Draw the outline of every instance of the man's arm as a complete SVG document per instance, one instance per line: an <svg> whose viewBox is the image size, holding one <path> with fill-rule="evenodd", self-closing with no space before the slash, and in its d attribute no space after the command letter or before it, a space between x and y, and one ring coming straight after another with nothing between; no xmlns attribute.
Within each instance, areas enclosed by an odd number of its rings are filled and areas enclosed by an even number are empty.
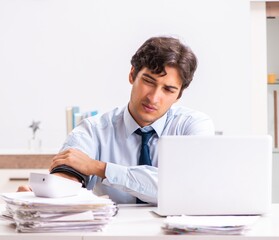
<svg viewBox="0 0 279 240"><path fill-rule="evenodd" d="M90 178L90 175L97 175L104 178L105 170L105 163L99 163L99 161L94 160L90 159L87 155L78 150L74 149L69 149L60 153L59 153L52 159L52 163L50 167L50 174L54 174L74 181L81 182L82 186L86 188ZM27 191L32 191L29 185L24 185L18 187L17 192Z"/></svg>
<svg viewBox="0 0 279 240"><path fill-rule="evenodd" d="M59 176L75 181L82 183L82 187L86 188L87 185L89 181L90 177L81 173L77 171L71 167L66 165L62 165L56 167L51 170L50 174L53 174Z"/></svg>
<svg viewBox="0 0 279 240"><path fill-rule="evenodd" d="M80 181L86 183L87 186L90 175L96 175L102 178L105 178L106 163L96 160L92 159L86 154L76 149L70 148L56 155L52 160L50 168L50 173L56 173L61 172L69 174L73 176Z"/></svg>
<svg viewBox="0 0 279 240"><path fill-rule="evenodd" d="M129 166L129 167L111 163L107 163L106 172L106 177L102 183L106 185L114 188L128 193L135 197L136 197L143 201L148 203L157 204L157 194L158 186L157 188L158 180L158 168L153 166L142 165L134 166Z"/></svg>
<svg viewBox="0 0 279 240"><path fill-rule="evenodd" d="M136 166L130 167L122 166L117 164L107 163L92 159L84 153L76 149L68 149L58 154L53 158L52 163L50 167L51 172L55 172L55 169L60 169L63 173L63 168L66 167L73 170L81 175L85 176L96 175L103 179L103 184L129 193L134 196L146 202L153 203L157 203L157 168L149 166Z"/></svg>

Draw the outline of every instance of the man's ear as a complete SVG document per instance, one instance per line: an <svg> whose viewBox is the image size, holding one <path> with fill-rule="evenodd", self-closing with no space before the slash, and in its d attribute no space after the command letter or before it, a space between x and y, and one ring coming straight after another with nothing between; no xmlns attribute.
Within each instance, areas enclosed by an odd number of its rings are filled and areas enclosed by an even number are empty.
<svg viewBox="0 0 279 240"><path fill-rule="evenodd" d="M132 85L134 82L133 76L134 72L134 68L132 65L129 75L129 81Z"/></svg>

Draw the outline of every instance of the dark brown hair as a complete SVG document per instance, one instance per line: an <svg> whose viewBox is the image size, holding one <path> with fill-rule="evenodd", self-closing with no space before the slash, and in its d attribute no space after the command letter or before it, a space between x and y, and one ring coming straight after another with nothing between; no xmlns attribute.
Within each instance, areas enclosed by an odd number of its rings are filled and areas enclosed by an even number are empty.
<svg viewBox="0 0 279 240"><path fill-rule="evenodd" d="M178 39L171 37L152 37L145 42L137 51L131 59L131 63L134 68L133 76L132 76L134 80L141 69L145 67L149 69L152 73L157 74L166 74L165 70L165 66L176 67L182 80L182 87L180 92L178 98L180 98L184 89L188 87L191 82L193 78L194 73L197 67L197 59L195 55L189 47L181 43Z"/></svg>

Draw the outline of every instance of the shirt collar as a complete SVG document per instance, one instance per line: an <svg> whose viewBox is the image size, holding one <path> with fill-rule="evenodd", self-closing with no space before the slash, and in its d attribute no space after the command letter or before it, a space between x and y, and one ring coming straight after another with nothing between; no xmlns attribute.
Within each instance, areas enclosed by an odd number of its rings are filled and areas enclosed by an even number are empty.
<svg viewBox="0 0 279 240"><path fill-rule="evenodd" d="M139 128L141 128L136 122L132 116L131 115L128 109L128 104L125 108L124 113L124 121L126 132L126 136L127 138ZM167 120L167 113L164 114L164 115L149 126L142 128L144 131L146 128L147 132L151 127L155 130L158 136L159 137L160 137L163 131L165 124Z"/></svg>

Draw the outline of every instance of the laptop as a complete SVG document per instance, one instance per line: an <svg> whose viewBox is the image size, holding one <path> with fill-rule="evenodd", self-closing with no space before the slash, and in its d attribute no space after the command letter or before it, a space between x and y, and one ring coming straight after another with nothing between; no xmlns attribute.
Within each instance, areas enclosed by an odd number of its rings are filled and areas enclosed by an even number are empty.
<svg viewBox="0 0 279 240"><path fill-rule="evenodd" d="M223 136L163 136L159 139L158 146L158 204L156 213L163 216L172 215L258 215L266 214L269 210L271 206L272 162L272 141L271 137L267 135L261 136Z"/></svg>

